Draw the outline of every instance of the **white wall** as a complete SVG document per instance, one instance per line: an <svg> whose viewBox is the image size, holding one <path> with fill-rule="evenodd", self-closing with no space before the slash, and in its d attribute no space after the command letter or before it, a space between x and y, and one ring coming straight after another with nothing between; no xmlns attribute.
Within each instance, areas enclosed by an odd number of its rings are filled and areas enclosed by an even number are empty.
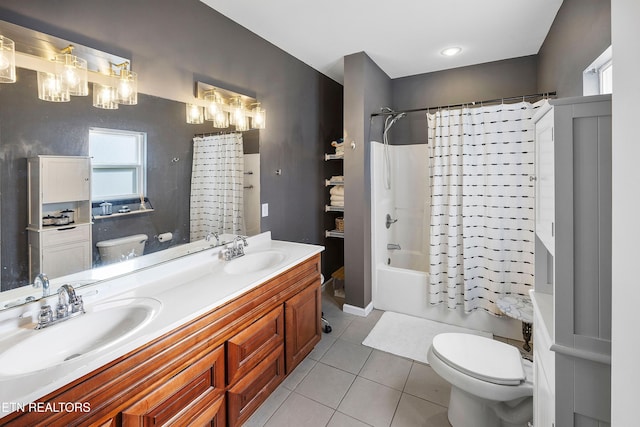
<svg viewBox="0 0 640 427"><path fill-rule="evenodd" d="M638 424L638 402L640 395L640 368L638 362L638 306L640 279L638 268L638 245L640 241L640 170L638 163L640 159L640 143L637 114L640 91L640 79L638 75L640 68L640 54L637 43L640 38L640 2L636 0L612 0L612 37L614 72L613 82L614 86L612 119L613 123L613 157L612 164L613 176L612 213L613 231L612 266L613 272L612 289L612 425L622 427Z"/></svg>

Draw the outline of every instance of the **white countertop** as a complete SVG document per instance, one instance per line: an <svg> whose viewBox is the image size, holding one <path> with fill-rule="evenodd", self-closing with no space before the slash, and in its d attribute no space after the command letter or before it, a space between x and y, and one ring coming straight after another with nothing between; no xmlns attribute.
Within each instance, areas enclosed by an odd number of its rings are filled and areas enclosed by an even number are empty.
<svg viewBox="0 0 640 427"><path fill-rule="evenodd" d="M220 306L324 250L322 246L271 240L270 232L248 238L249 246L244 249L247 255L260 251L271 250L284 254L283 259L273 266L253 272L240 274L230 274L224 271L224 261L218 260L218 253L222 248L210 249L189 255L111 280L78 289L77 294L82 295L88 313L93 307L111 301L129 298L151 298L160 302L161 307L157 315L146 325L116 344L104 349L91 352L49 368L37 369L18 375L0 374L0 416L12 412L11 405L28 403L36 400L184 324ZM39 301L0 312L0 361L3 352L20 341L46 330L34 330L38 310L45 301ZM53 308L57 302L57 294L46 300ZM82 315L66 321L64 322L82 322ZM42 354L46 354L48 348L41 348Z"/></svg>

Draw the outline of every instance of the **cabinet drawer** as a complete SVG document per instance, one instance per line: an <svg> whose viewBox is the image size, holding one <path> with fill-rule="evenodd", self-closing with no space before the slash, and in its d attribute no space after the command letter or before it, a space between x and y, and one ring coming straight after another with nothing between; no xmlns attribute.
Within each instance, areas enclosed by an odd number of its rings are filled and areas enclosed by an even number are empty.
<svg viewBox="0 0 640 427"><path fill-rule="evenodd" d="M275 309L252 324L243 331L237 334L227 341L227 378L228 384L232 384L238 379L242 377L262 360L267 355L284 342L284 331L283 308L284 307L280 306Z"/></svg>
<svg viewBox="0 0 640 427"><path fill-rule="evenodd" d="M47 230L42 232L42 248L49 246L70 243L81 241L90 241L91 237L91 227L86 223L85 225L71 226L57 229Z"/></svg>
<svg viewBox="0 0 640 427"><path fill-rule="evenodd" d="M230 427L238 426L245 422L250 416L267 398L271 393L280 383L284 378L284 349L282 344L278 349L270 354L234 386L230 388L227 394L228 404L228 409L227 416Z"/></svg>
<svg viewBox="0 0 640 427"><path fill-rule="evenodd" d="M202 419L208 414L215 416L216 411L212 412L210 406L224 396L224 348L220 346L195 362L129 408L122 412L122 426L153 426L171 424L183 419Z"/></svg>
<svg viewBox="0 0 640 427"><path fill-rule="evenodd" d="M224 395L220 396L218 392L208 391L201 395L198 399L192 402L187 408L163 425L180 427L185 426L199 426L226 427L226 414L225 399Z"/></svg>

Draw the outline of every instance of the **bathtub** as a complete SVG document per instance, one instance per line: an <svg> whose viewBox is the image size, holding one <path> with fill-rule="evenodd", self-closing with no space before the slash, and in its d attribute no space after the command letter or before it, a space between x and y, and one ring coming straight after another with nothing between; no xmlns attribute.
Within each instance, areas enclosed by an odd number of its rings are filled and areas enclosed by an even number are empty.
<svg viewBox="0 0 640 427"><path fill-rule="evenodd" d="M461 309L449 310L445 304L431 305L428 300L429 268L429 227L425 225L429 222L427 152L425 144L415 145L389 146L392 164L391 189L386 189L383 179L383 144L372 141L371 148L372 250L372 299L373 307L380 310L397 312L468 328L490 332L496 335L522 340L520 322L504 317L496 317L481 311L467 314ZM387 244L399 245L401 250L388 250ZM387 227L386 214L396 221Z"/></svg>

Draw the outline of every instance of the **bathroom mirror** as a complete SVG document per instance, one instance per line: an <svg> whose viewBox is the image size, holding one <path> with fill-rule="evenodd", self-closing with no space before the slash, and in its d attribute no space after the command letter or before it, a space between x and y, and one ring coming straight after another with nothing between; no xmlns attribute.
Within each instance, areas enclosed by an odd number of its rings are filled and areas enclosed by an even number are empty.
<svg viewBox="0 0 640 427"><path fill-rule="evenodd" d="M27 158L42 155L87 156L89 128L104 128L143 132L147 134L147 196L153 207L153 212L136 215L99 219L94 220L92 231L93 259L95 265L99 259L95 245L100 241L136 234L147 234L149 239L144 253L156 253L189 242L189 200L193 136L217 132L208 121L201 125L186 124L184 103L141 94L137 105L121 107L117 110L104 110L93 107L91 97L72 97L70 102L56 103L42 101L37 98L37 80L35 71L18 69L17 84L0 85L0 243L0 259L2 266L2 292L30 284L28 258L27 215ZM260 176L259 171L259 130L243 131L245 160L251 158L244 166L250 180L244 195L251 194L254 212L249 215L257 216L257 224L247 225L247 234L259 233ZM169 231L173 236L171 241L160 242L156 237ZM169 256L182 256L181 251L171 250ZM168 257L156 257L163 263Z"/></svg>

